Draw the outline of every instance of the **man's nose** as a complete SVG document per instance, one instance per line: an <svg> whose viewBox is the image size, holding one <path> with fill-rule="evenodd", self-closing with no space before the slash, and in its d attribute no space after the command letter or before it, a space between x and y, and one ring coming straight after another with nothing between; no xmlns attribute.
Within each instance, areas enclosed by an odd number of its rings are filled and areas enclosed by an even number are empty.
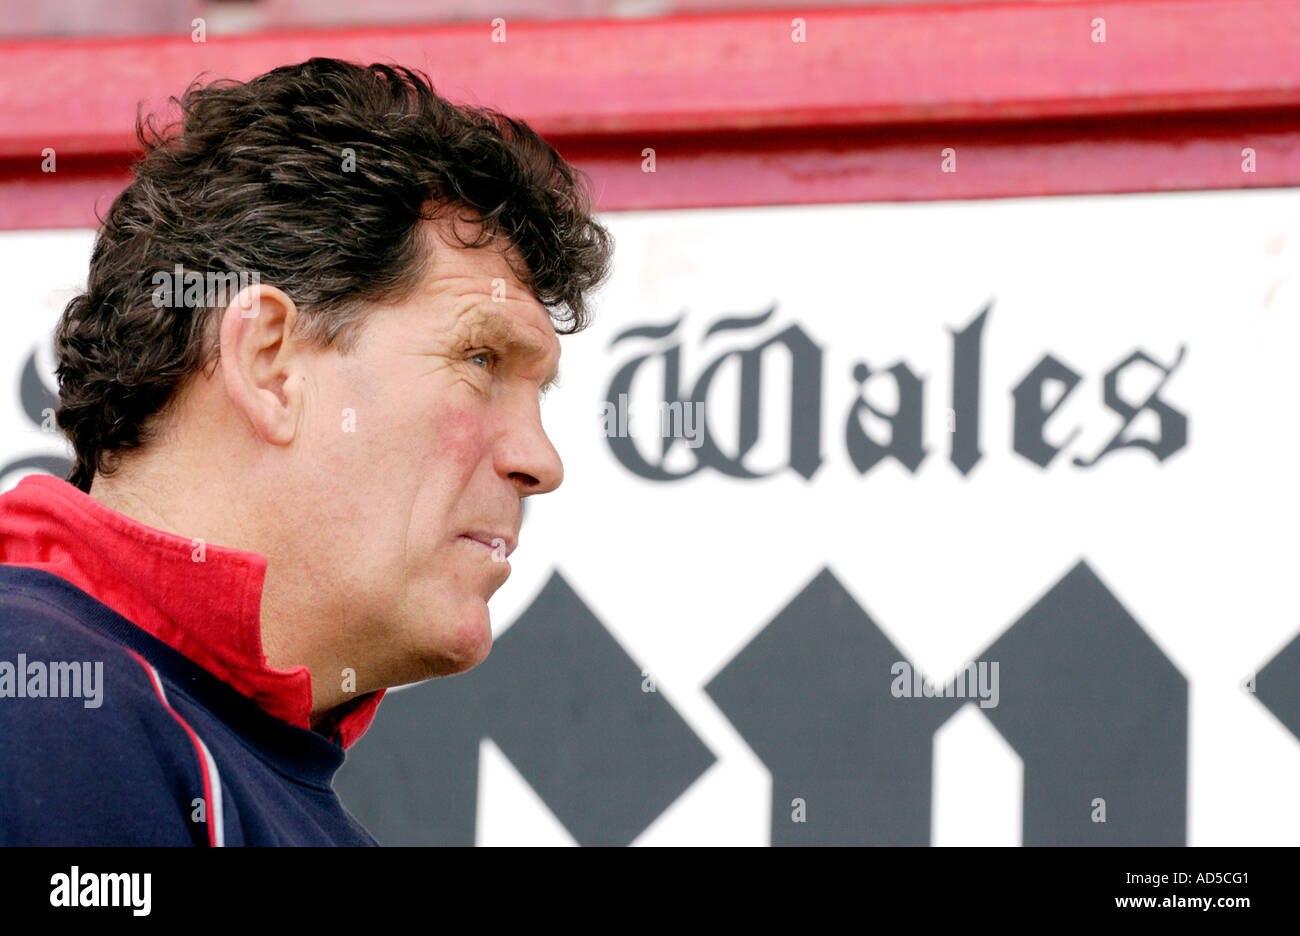
<svg viewBox="0 0 1300 936"><path fill-rule="evenodd" d="M517 485L521 497L546 493L554 490L562 484L564 470L560 455L551 442L542 424L539 403L530 408L524 406L513 419L503 444L501 455L503 472Z"/></svg>

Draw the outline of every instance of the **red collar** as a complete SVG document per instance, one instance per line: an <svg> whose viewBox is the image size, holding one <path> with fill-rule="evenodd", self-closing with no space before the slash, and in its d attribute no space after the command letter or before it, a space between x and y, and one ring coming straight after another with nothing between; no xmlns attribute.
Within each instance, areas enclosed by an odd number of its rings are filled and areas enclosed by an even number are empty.
<svg viewBox="0 0 1300 936"><path fill-rule="evenodd" d="M102 504L69 483L46 475L29 475L0 497L0 563L40 569L65 579L257 702L267 713L308 730L312 699L309 670L305 665L278 671L267 666L262 649L260 611L267 559L256 553L212 545L200 543L144 525ZM348 748L367 730L385 691L379 689L338 707L318 730Z"/></svg>

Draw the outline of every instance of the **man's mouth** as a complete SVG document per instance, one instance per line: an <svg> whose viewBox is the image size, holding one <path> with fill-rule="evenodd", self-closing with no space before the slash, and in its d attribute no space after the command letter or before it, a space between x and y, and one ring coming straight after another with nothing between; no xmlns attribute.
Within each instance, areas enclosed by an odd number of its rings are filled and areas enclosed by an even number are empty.
<svg viewBox="0 0 1300 936"><path fill-rule="evenodd" d="M497 561L505 562L510 554L514 551L515 543L503 536L485 532L477 532L461 534L459 538L489 551Z"/></svg>

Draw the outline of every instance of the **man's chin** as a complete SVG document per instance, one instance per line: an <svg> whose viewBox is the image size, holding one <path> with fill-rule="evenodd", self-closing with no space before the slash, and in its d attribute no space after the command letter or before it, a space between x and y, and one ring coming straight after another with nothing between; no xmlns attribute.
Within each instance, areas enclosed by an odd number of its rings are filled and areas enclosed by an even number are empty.
<svg viewBox="0 0 1300 936"><path fill-rule="evenodd" d="M486 602L481 599L473 599L454 627L443 631L438 635L436 644L424 647L423 657L431 664L429 677L451 675L467 671L484 661L490 653L493 643L493 637L490 616Z"/></svg>

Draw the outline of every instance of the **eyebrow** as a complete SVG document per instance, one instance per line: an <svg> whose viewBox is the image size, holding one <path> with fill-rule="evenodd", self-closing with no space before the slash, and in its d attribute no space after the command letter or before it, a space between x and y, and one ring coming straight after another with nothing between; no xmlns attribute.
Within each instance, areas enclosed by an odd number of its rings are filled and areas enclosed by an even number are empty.
<svg viewBox="0 0 1300 936"><path fill-rule="evenodd" d="M465 320L465 326L472 340L480 340L501 346L511 353L526 357L545 358L547 347L516 329L506 317L496 311L479 306L473 309ZM539 392L543 397L559 382L559 361L540 385Z"/></svg>

